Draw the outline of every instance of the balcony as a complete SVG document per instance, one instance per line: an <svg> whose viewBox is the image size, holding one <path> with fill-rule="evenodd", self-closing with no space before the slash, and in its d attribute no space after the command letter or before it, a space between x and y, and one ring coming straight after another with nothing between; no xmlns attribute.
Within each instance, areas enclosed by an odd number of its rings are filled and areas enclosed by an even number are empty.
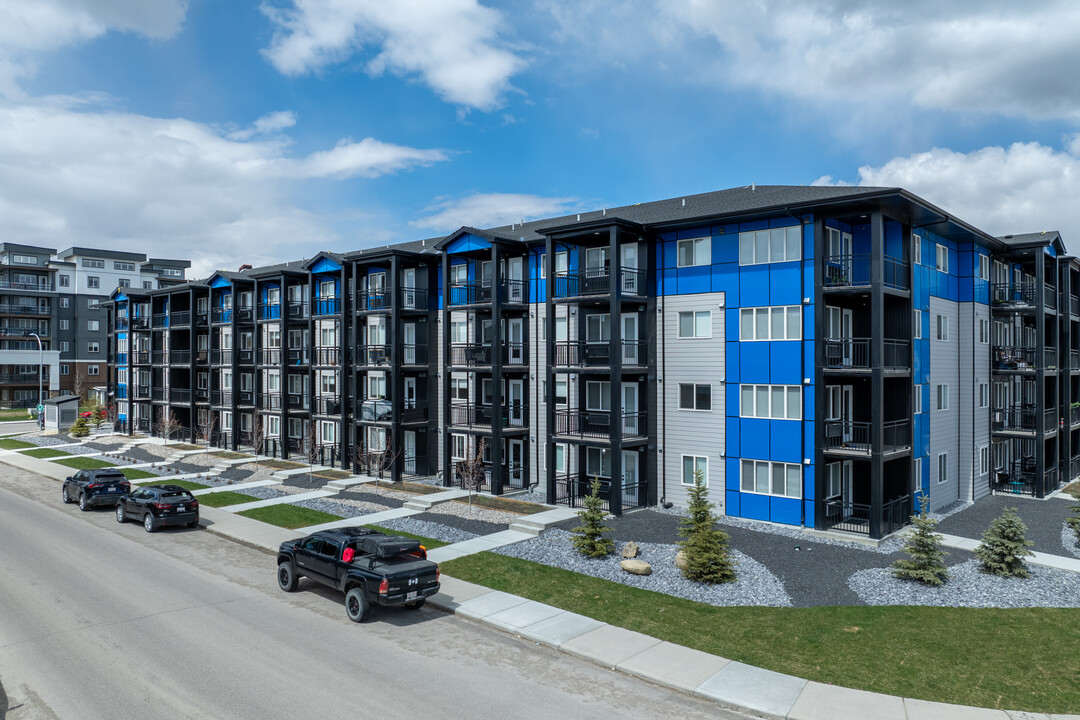
<svg viewBox="0 0 1080 720"><path fill-rule="evenodd" d="M190 403L192 395L190 389L171 388L169 392L169 401L172 403Z"/></svg>
<svg viewBox="0 0 1080 720"><path fill-rule="evenodd" d="M336 315L340 313L341 304L339 297L331 296L326 297L316 298L312 304L312 312L314 316L321 316Z"/></svg>
<svg viewBox="0 0 1080 720"><path fill-rule="evenodd" d="M378 311L389 310L391 306L391 299L390 291L385 289L377 290L360 291L356 293L356 311Z"/></svg>
<svg viewBox="0 0 1080 720"><path fill-rule="evenodd" d="M390 362L390 345L361 345L356 348L357 359L356 360L357 365L364 366L388 366Z"/></svg>
<svg viewBox="0 0 1080 720"><path fill-rule="evenodd" d="M280 365L282 356L280 348L266 348L258 350L259 364L264 365Z"/></svg>
<svg viewBox="0 0 1080 720"><path fill-rule="evenodd" d="M428 361L428 349L427 345L407 344L402 347L402 353L401 360L403 365L427 365Z"/></svg>
<svg viewBox="0 0 1080 720"><path fill-rule="evenodd" d="M343 359L340 348L334 347L318 347L314 349L314 364L322 366L336 366L342 363Z"/></svg>
<svg viewBox="0 0 1080 720"><path fill-rule="evenodd" d="M1076 371L1080 371L1080 350L1076 349L1070 349L1069 352L1070 364L1069 366L1071 370Z"/></svg>
<svg viewBox="0 0 1080 720"><path fill-rule="evenodd" d="M608 267L594 267L572 272L560 272L555 274L553 299L610 295L612 288L612 273ZM621 277L621 294L628 296L643 296L646 292L644 271L635 268L623 267L619 270Z"/></svg>
<svg viewBox="0 0 1080 720"><path fill-rule="evenodd" d="M1070 425L1074 426L1080 423L1080 402L1075 402L1070 405L1069 412Z"/></svg>
<svg viewBox="0 0 1080 720"><path fill-rule="evenodd" d="M242 390L235 393L236 402L239 406L246 407L254 407L254 392L251 390Z"/></svg>
<svg viewBox="0 0 1080 720"><path fill-rule="evenodd" d="M232 349L219 349L210 351L210 365L232 365L233 353Z"/></svg>
<svg viewBox="0 0 1080 720"><path fill-rule="evenodd" d="M527 282L523 280L506 280L499 286L497 294L493 292L493 286L487 281L478 282L474 281L454 283L450 285L448 293L450 306L459 306L483 304L491 303L496 294L500 302L510 304L522 304L528 302Z"/></svg>
<svg viewBox="0 0 1080 720"><path fill-rule="evenodd" d="M200 312L196 312L194 316L194 322L196 327L207 327L209 323L209 313L205 311Z"/></svg>
<svg viewBox="0 0 1080 720"><path fill-rule="evenodd" d="M286 352L287 361L290 366L297 366L309 364L310 360L308 352L306 348L300 349L288 349Z"/></svg>
<svg viewBox="0 0 1080 720"><path fill-rule="evenodd" d="M297 410L306 411L310 409L310 396L302 393L287 393L286 397L287 401L287 408L290 410Z"/></svg>
<svg viewBox="0 0 1080 720"><path fill-rule="evenodd" d="M1069 302L1070 314L1074 316L1080 316L1080 297L1074 295L1070 295Z"/></svg>
<svg viewBox="0 0 1080 720"><path fill-rule="evenodd" d="M824 258L824 287L829 288L842 288L869 287L871 283L871 255L829 255ZM910 290L908 262L886 255L883 259L883 286L896 290Z"/></svg>
<svg viewBox="0 0 1080 720"><path fill-rule="evenodd" d="M251 365L254 361L254 349L249 348L236 351L238 363Z"/></svg>
<svg viewBox="0 0 1080 720"><path fill-rule="evenodd" d="M1044 288L1044 305L1046 308L1055 309L1057 308L1057 295L1056 288L1047 284Z"/></svg>
<svg viewBox="0 0 1080 720"><path fill-rule="evenodd" d="M151 389L151 399L155 401L161 401L165 400L167 395L165 389L160 387L155 387Z"/></svg>
<svg viewBox="0 0 1080 720"><path fill-rule="evenodd" d="M232 320L232 308L225 308L219 307L211 309L211 322L214 324L221 324L230 323Z"/></svg>
<svg viewBox="0 0 1080 720"><path fill-rule="evenodd" d="M265 410L278 410L282 409L283 401L279 391L273 390L261 394L258 400L258 408Z"/></svg>
<svg viewBox="0 0 1080 720"><path fill-rule="evenodd" d="M492 362L492 346L473 343L452 343L450 348L449 366L467 367L490 366Z"/></svg>
<svg viewBox="0 0 1080 720"><path fill-rule="evenodd" d="M239 306L237 309L237 319L241 322L252 322L254 318L254 307L249 305L250 306Z"/></svg>
<svg viewBox="0 0 1080 720"><path fill-rule="evenodd" d="M380 397L379 399L367 399L360 402L357 407L357 416L359 420L369 422L391 422L393 418L393 402ZM401 423L411 423L426 422L428 418L428 408L426 404L415 401L407 401L401 409Z"/></svg>
<svg viewBox="0 0 1080 720"><path fill-rule="evenodd" d="M133 387L134 398L136 401L141 400L150 400L152 396L151 393L151 389L149 385L137 385Z"/></svg>
<svg viewBox="0 0 1080 720"><path fill-rule="evenodd" d="M37 373L28 374L26 373L19 373L17 374L0 374L0 384L5 385L14 384L21 385L38 384L39 377ZM48 376L46 375L42 377L42 382L47 382Z"/></svg>
<svg viewBox="0 0 1080 720"><path fill-rule="evenodd" d="M322 415L341 415L343 406L341 399L336 396L315 396L314 413Z"/></svg>
<svg viewBox="0 0 1080 720"><path fill-rule="evenodd" d="M160 313L152 315L152 324L153 328L167 328L169 325L169 319L167 314Z"/></svg>
<svg viewBox="0 0 1080 720"><path fill-rule="evenodd" d="M170 350L169 355L169 365L190 365L192 355L190 350Z"/></svg>
<svg viewBox="0 0 1080 720"><path fill-rule="evenodd" d="M554 365L560 367L609 367L611 363L610 345L606 342L596 343L590 343L577 341L556 341L554 345ZM621 361L623 366L639 366L644 365L647 358L647 346L646 342L625 340L621 341L622 355Z"/></svg>
<svg viewBox="0 0 1080 720"><path fill-rule="evenodd" d="M828 500L825 504L824 530L834 530L869 536L870 528L871 506L838 500ZM881 537L894 533L907 525L912 514L912 500L910 494L884 503L881 518Z"/></svg>
<svg viewBox="0 0 1080 720"><path fill-rule="evenodd" d="M0 314L25 315L49 316L52 310L47 306L14 304L0 303Z"/></svg>
<svg viewBox="0 0 1080 720"><path fill-rule="evenodd" d="M827 369L839 371L850 370L871 370L870 347L871 338L827 338L825 342L825 360ZM885 338L883 364L885 370L907 370L910 366L910 341Z"/></svg>
<svg viewBox="0 0 1080 720"><path fill-rule="evenodd" d="M50 292L54 290L54 285L50 280L43 279L38 282L29 282L12 281L4 279L0 281L0 289L26 290L29 291L46 291Z"/></svg>
<svg viewBox="0 0 1080 720"><path fill-rule="evenodd" d="M269 304L267 305L260 305L259 310L259 318L263 320L280 319L281 315L281 308L280 304Z"/></svg>
<svg viewBox="0 0 1080 720"><path fill-rule="evenodd" d="M429 295L427 289L421 289L409 287L403 287L399 289L400 295L400 307L404 310L410 310L427 311L429 308Z"/></svg>
<svg viewBox="0 0 1080 720"><path fill-rule="evenodd" d="M203 387L201 388L196 388L194 391L194 395L196 402L208 403L210 399L210 392L208 388Z"/></svg>
<svg viewBox="0 0 1080 720"><path fill-rule="evenodd" d="M128 318L124 317L117 317L115 323L115 330L120 331L124 331L128 330L129 326Z"/></svg>
<svg viewBox="0 0 1080 720"><path fill-rule="evenodd" d="M458 427L477 427L490 428L497 417L503 428L526 428L526 420L523 403L506 404L499 412L494 406L472 403L450 404L450 425Z"/></svg>
<svg viewBox="0 0 1080 720"><path fill-rule="evenodd" d="M1042 360L1044 369L1057 369L1057 351L1052 348L1045 348L1040 352L1037 348L1025 346L999 346L994 348L993 355L993 370L1004 372L1034 372L1038 367L1038 361Z"/></svg>
<svg viewBox="0 0 1080 720"><path fill-rule="evenodd" d="M606 440L610 439L613 422L612 412L602 411L588 411L568 409L555 410L554 429L555 435ZM647 433L646 412L628 412L622 414L622 437L642 437Z"/></svg>
<svg viewBox="0 0 1080 720"><path fill-rule="evenodd" d="M991 422L992 431L996 433L1015 433L1027 435L1034 435L1037 430L1037 409L1033 406L1014 406L1010 407L995 408L992 413ZM1048 409L1043 411L1044 417L1044 432L1052 432L1058 429L1059 419L1057 409Z"/></svg>
<svg viewBox="0 0 1080 720"><path fill-rule="evenodd" d="M130 318L131 330L146 330L150 328L150 318L143 316L137 316Z"/></svg>
<svg viewBox="0 0 1080 720"><path fill-rule="evenodd" d="M871 423L842 420L826 420L824 429L825 433L825 451L839 455L869 457L871 453ZM882 452L887 453L911 449L911 425L907 419L883 422L882 433Z"/></svg>
<svg viewBox="0 0 1080 720"><path fill-rule="evenodd" d="M147 351L137 351L133 353L133 363L136 365L147 365L151 364L151 353Z"/></svg>
<svg viewBox="0 0 1080 720"><path fill-rule="evenodd" d="M591 488L594 478L585 478L569 474L557 474L555 478L555 504L571 507L584 507L584 501L591 493ZM648 481L628 482L625 478L619 486L619 492L622 509L630 509L645 506L647 501ZM601 500L602 509L610 512L610 505L612 481L607 478L598 478L599 488L598 496Z"/></svg>
<svg viewBox="0 0 1080 720"><path fill-rule="evenodd" d="M191 311L178 311L170 313L170 325L174 327L177 326L190 326L191 322Z"/></svg>
<svg viewBox="0 0 1080 720"><path fill-rule="evenodd" d="M1058 485L1058 471L1056 467L1046 469L1041 479L1036 470L1034 458L1026 458L1014 461L1002 469L997 470L992 476L991 483L993 491L997 494L1038 497L1040 488L1040 478L1043 491L1048 492Z"/></svg>
<svg viewBox="0 0 1080 720"><path fill-rule="evenodd" d="M991 285L991 301L993 308L1011 309L1022 308L1034 308L1037 304L1036 283L1032 281L1026 281L1014 284L1006 283L996 283Z"/></svg>
<svg viewBox="0 0 1080 720"><path fill-rule="evenodd" d="M309 309L307 304L302 301L289 301L286 306L286 315L288 320L295 320L306 319L309 315Z"/></svg>

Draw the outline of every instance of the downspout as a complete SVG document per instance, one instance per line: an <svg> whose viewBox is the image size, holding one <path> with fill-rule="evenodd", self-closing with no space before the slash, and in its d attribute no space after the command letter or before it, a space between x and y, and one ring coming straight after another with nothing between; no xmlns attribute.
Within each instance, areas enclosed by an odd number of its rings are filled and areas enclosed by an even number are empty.
<svg viewBox="0 0 1080 720"><path fill-rule="evenodd" d="M799 283L800 290L799 299L800 307L802 307L805 296L805 273L801 263L806 261L804 257L800 262ZM807 377L805 363L806 353L803 344L806 340L802 339L798 342L800 346L800 378L804 379ZM800 526L805 529L805 510L806 506L805 499L801 491L800 496ZM802 218L793 215L786 206L783 211L790 217L798 221L800 229L800 242L803 242L802 231L804 224ZM800 434L800 458L805 460L805 426ZM804 423L806 417L805 398L804 394L804 406L802 415ZM818 342L822 339L815 337L814 342ZM815 471L815 482L819 481ZM802 248L800 248L800 257L802 257ZM817 401L817 392L815 392L815 401Z"/></svg>
<svg viewBox="0 0 1080 720"><path fill-rule="evenodd" d="M664 455L661 465L662 494L660 500L660 505L666 509L670 509L674 504L666 501L666 471L667 467L666 440L666 403L664 399L664 389L661 388L661 396L659 405L661 409L661 444ZM665 300L660 300L660 315L661 371L662 379L666 383L666 304ZM660 268L656 267L653 274L659 279L661 277ZM662 250L659 255L662 257ZM666 298L666 294L662 297Z"/></svg>

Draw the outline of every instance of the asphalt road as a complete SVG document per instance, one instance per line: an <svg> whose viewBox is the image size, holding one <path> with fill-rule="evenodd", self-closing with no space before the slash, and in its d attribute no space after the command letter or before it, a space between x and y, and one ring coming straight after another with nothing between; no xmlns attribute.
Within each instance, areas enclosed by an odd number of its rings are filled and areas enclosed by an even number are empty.
<svg viewBox="0 0 1080 720"><path fill-rule="evenodd" d="M339 596L304 582L299 593L284 594L276 587L272 557L200 530L173 529L149 535L137 524L118 525L108 509L87 513L61 504L59 483L0 465L0 720L51 718L293 718L362 716L396 718L656 718L739 717L711 703L646 683L432 609L409 612L375 609L372 621L359 626L348 621Z"/></svg>

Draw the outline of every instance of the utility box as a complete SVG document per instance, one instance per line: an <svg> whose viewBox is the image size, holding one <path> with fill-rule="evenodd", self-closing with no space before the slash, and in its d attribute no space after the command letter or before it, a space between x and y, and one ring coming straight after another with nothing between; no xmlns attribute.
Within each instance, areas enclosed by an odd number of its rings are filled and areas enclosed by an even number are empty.
<svg viewBox="0 0 1080 720"><path fill-rule="evenodd" d="M45 408L45 422L44 429L49 430L62 431L71 427L75 422L78 416L80 399L76 394L45 399L43 403Z"/></svg>

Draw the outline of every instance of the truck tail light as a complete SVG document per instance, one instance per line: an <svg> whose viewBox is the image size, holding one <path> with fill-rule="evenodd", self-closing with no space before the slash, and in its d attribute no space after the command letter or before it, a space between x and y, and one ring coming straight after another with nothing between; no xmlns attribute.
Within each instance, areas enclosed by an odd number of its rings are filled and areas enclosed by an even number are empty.
<svg viewBox="0 0 1080 720"><path fill-rule="evenodd" d="M389 590L389 582L388 578L383 578L380 583L378 592L383 595L388 594Z"/></svg>
<svg viewBox="0 0 1080 720"><path fill-rule="evenodd" d="M441 571L437 565L436 572L436 581L439 582L441 577Z"/></svg>

